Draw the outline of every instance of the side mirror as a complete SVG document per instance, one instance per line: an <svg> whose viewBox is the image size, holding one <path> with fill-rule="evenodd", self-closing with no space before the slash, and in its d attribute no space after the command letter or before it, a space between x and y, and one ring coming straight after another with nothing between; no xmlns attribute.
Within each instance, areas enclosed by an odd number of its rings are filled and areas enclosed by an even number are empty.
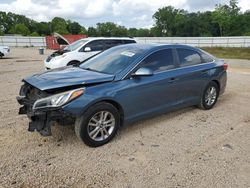
<svg viewBox="0 0 250 188"><path fill-rule="evenodd" d="M91 48L89 47L85 47L84 50L84 52L90 52L91 50Z"/></svg>
<svg viewBox="0 0 250 188"><path fill-rule="evenodd" d="M131 74L131 76L135 77L138 76L152 76L153 75L153 71L152 70L148 68L142 68L144 67L140 68L136 71L136 72Z"/></svg>

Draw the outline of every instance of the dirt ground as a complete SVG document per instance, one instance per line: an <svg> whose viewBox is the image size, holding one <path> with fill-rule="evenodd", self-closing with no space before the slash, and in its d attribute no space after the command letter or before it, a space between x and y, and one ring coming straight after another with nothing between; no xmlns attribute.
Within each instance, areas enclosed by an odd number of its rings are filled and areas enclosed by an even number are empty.
<svg viewBox="0 0 250 188"><path fill-rule="evenodd" d="M137 187L214 187L250 187L250 61L227 60L230 66L228 73L228 83L226 93L220 97L216 106L211 110L205 111L192 107L187 108L163 115L122 128L112 142L99 148L89 148L76 138L73 128L57 126L53 127L53 137L42 137L37 133L31 133L27 131L28 119L24 116L17 115L19 106L15 98L18 94L22 78L44 70L42 61L51 51L46 50L45 55L39 55L37 49L31 48L12 49L11 57L4 59L0 59L0 142L0 187L126 187L130 188Z"/></svg>

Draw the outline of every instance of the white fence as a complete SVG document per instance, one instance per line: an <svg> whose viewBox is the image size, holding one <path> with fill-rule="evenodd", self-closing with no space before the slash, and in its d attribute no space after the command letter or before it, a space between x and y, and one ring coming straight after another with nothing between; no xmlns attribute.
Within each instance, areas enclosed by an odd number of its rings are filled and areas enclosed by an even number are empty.
<svg viewBox="0 0 250 188"><path fill-rule="evenodd" d="M203 47L250 47L250 37L245 36L242 36L238 37L139 37L135 39L140 43L172 43L187 44L192 46ZM33 37L13 36L0 36L0 45L13 46L17 47L30 46L44 47L46 46L46 42L45 37Z"/></svg>
<svg viewBox="0 0 250 188"><path fill-rule="evenodd" d="M44 47L46 46L46 42L45 37L33 37L15 36L0 36L0 45L9 46L21 47L30 46L40 47Z"/></svg>
<svg viewBox="0 0 250 188"><path fill-rule="evenodd" d="M198 47L250 47L250 37L244 36L241 36L237 37L142 37L136 38L139 43L172 43L185 44Z"/></svg>

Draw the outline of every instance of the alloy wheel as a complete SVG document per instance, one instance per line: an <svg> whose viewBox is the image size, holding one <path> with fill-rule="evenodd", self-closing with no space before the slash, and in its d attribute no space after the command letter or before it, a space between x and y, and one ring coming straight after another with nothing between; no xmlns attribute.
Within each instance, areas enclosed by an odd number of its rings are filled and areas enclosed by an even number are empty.
<svg viewBox="0 0 250 188"><path fill-rule="evenodd" d="M206 105L211 106L215 103L217 96L217 89L213 86L212 86L208 88L205 95L205 101Z"/></svg>
<svg viewBox="0 0 250 188"><path fill-rule="evenodd" d="M105 140L113 133L115 126L115 119L113 114L108 111L102 111L98 112L91 117L88 123L88 129L87 127L88 134L92 140L97 141L101 141Z"/></svg>

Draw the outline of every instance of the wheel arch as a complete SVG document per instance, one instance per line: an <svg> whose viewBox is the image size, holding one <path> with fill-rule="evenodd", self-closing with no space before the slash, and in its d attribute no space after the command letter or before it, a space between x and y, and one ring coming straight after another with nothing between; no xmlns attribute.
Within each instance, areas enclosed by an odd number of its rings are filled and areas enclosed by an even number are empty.
<svg viewBox="0 0 250 188"><path fill-rule="evenodd" d="M94 105L98 104L99 103L105 102L113 105L118 111L120 115L120 125L122 126L124 122L124 112L123 108L120 103L114 100L115 99L103 98L105 99L101 99L94 102L89 105L88 106L86 110L81 114L84 114L87 110L87 109Z"/></svg>
<svg viewBox="0 0 250 188"><path fill-rule="evenodd" d="M79 60L72 60L68 62L67 65L67 66L72 65L73 62L77 63L81 63L80 62Z"/></svg>
<svg viewBox="0 0 250 188"><path fill-rule="evenodd" d="M212 80L211 81L211 82L215 82L217 85L219 90L218 93L220 92L220 84L218 80L214 79Z"/></svg>
<svg viewBox="0 0 250 188"><path fill-rule="evenodd" d="M120 115L120 125L122 126L123 125L124 117L124 111L122 107L117 101L110 99L106 99L98 102L106 102L112 104L118 111Z"/></svg>

